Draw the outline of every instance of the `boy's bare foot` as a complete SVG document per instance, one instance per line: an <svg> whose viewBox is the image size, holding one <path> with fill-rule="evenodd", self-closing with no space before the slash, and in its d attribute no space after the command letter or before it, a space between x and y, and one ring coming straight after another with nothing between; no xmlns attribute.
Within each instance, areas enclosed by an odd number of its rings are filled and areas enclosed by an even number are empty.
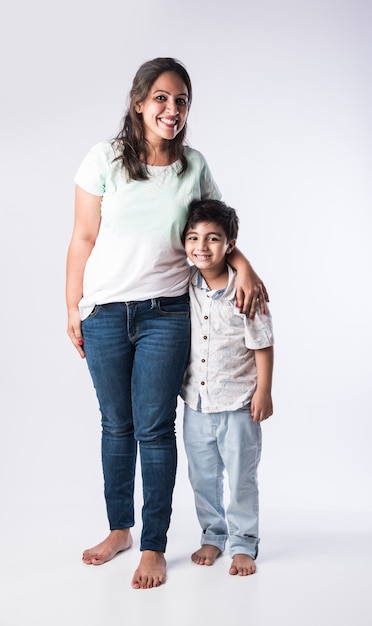
<svg viewBox="0 0 372 626"><path fill-rule="evenodd" d="M253 574L256 572L256 566L255 562L252 558L247 555L242 554L238 554L233 557L233 559L229 570L229 574L234 575L245 576Z"/></svg>
<svg viewBox="0 0 372 626"><path fill-rule="evenodd" d="M199 565L204 565L209 566L213 565L216 559L221 553L220 549L213 545L205 544L198 550L192 554L191 558L193 562Z"/></svg>
<svg viewBox="0 0 372 626"><path fill-rule="evenodd" d="M129 527L128 528L111 531L107 538L102 542L93 548L85 550L83 554L82 559L85 564L100 565L112 559L117 554L122 551L129 549L132 545L132 539Z"/></svg>
<svg viewBox="0 0 372 626"><path fill-rule="evenodd" d="M151 550L143 550L140 563L134 574L132 581L132 587L135 589L146 589L156 587L158 587L166 581L166 561L163 553Z"/></svg>

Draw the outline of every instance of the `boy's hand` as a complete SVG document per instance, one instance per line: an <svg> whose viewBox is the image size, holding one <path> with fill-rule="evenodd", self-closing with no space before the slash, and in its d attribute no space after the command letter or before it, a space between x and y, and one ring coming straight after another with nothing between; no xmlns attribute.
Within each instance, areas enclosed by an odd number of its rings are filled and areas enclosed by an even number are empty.
<svg viewBox="0 0 372 626"><path fill-rule="evenodd" d="M251 411L252 417L254 422L261 422L270 417L273 413L273 405L271 395L271 393L267 391L257 389L252 398L251 405Z"/></svg>

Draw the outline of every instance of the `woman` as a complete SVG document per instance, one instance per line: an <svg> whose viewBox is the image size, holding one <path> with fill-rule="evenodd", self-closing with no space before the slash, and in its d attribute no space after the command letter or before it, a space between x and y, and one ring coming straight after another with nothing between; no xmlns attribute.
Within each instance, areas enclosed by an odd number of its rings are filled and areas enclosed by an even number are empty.
<svg viewBox="0 0 372 626"><path fill-rule="evenodd" d="M84 552L83 561L88 564L100 565L133 545L130 530L134 523L133 494L137 445L140 450L143 492L141 560L131 582L134 588L156 587L166 581L165 553L177 459L174 425L178 393L188 359L190 335L188 292L189 269L181 240L188 204L194 199L221 197L204 157L197 151L185 146L186 124L192 96L191 82L185 67L173 58L157 58L142 65L135 76L130 94L130 102L121 131L112 142L102 142L93 147L83 161L76 175L75 223L68 253L66 297L68 312L68 334L81 357L86 358L98 398L102 419L102 459L106 502L110 533L102 543ZM258 298L263 308L267 293L262 283L241 253L237 250L230 260L238 274L238 299L243 309L253 315Z"/></svg>

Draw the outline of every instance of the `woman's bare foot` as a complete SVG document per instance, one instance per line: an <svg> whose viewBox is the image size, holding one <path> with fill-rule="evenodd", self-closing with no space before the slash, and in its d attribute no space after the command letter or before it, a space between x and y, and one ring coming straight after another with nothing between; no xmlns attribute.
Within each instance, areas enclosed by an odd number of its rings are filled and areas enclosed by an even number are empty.
<svg viewBox="0 0 372 626"><path fill-rule="evenodd" d="M213 565L216 559L221 553L220 549L213 545L205 544L198 550L192 554L191 558L193 562L199 565L204 565L209 566Z"/></svg>
<svg viewBox="0 0 372 626"><path fill-rule="evenodd" d="M247 555L242 554L238 554L233 557L233 559L229 570L229 574L234 575L245 576L253 574L256 572L256 566L255 562L252 558Z"/></svg>
<svg viewBox="0 0 372 626"><path fill-rule="evenodd" d="M135 589L146 589L160 586L161 584L165 583L166 577L166 561L163 553L150 550L143 550L140 563L134 574L132 581L132 587Z"/></svg>
<svg viewBox="0 0 372 626"><path fill-rule="evenodd" d="M117 554L128 549L132 546L132 539L129 527L124 529L113 530L103 542L92 548L84 551L82 559L85 564L100 565L112 559Z"/></svg>

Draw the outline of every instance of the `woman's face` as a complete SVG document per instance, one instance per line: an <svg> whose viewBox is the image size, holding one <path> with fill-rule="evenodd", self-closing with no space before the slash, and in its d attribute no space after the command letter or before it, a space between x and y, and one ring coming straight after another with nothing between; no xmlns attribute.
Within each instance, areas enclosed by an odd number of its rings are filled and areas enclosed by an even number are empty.
<svg viewBox="0 0 372 626"><path fill-rule="evenodd" d="M151 87L148 95L143 102L137 103L136 108L137 113L141 113L143 122L145 138L152 145L160 145L166 140L168 141L174 139L183 128L186 122L189 108L187 87L180 76L176 72L168 71L160 75L156 80Z"/></svg>

